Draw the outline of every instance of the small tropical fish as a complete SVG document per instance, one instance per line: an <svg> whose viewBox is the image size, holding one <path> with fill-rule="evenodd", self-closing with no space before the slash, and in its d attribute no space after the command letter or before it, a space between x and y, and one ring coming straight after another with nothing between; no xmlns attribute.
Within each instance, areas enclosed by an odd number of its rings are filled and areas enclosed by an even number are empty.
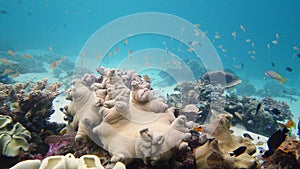
<svg viewBox="0 0 300 169"><path fill-rule="evenodd" d="M198 24L194 24L195 27L200 27L201 25L197 23Z"/></svg>
<svg viewBox="0 0 300 169"><path fill-rule="evenodd" d="M128 53L128 55L131 55L133 52L131 49Z"/></svg>
<svg viewBox="0 0 300 169"><path fill-rule="evenodd" d="M278 33L275 34L275 35L278 40L280 38Z"/></svg>
<svg viewBox="0 0 300 169"><path fill-rule="evenodd" d="M164 41L162 42L165 47L166 45L168 44Z"/></svg>
<svg viewBox="0 0 300 169"><path fill-rule="evenodd" d="M223 45L219 45L218 48L221 49L223 48Z"/></svg>
<svg viewBox="0 0 300 169"><path fill-rule="evenodd" d="M244 26L242 25L240 25L241 30L244 32L246 32L246 30Z"/></svg>
<svg viewBox="0 0 300 169"><path fill-rule="evenodd" d="M293 50L299 51L300 49L299 47L295 46L293 46Z"/></svg>
<svg viewBox="0 0 300 169"><path fill-rule="evenodd" d="M194 50L194 48L188 48L187 51L189 52L193 52Z"/></svg>
<svg viewBox="0 0 300 169"><path fill-rule="evenodd" d="M276 67L275 66L274 62L271 62L272 67Z"/></svg>
<svg viewBox="0 0 300 169"><path fill-rule="evenodd" d="M55 69L61 62L61 60L57 60L57 61L52 62L50 66L50 69Z"/></svg>
<svg viewBox="0 0 300 169"><path fill-rule="evenodd" d="M241 146L235 150L234 151L229 153L231 157L232 156L235 156L236 157L242 154L246 151L247 147L245 146Z"/></svg>
<svg viewBox="0 0 300 169"><path fill-rule="evenodd" d="M200 32L196 29L194 29L195 35L195 36L199 36L200 34Z"/></svg>
<svg viewBox="0 0 300 169"><path fill-rule="evenodd" d="M290 120L286 122L285 127L289 129L290 128L291 128L295 127L296 123L292 120Z"/></svg>
<svg viewBox="0 0 300 169"><path fill-rule="evenodd" d="M49 51L52 52L53 52L53 49L50 45L49 47Z"/></svg>
<svg viewBox="0 0 300 169"><path fill-rule="evenodd" d="M260 103L258 103L256 109L256 113L258 113L260 109L262 104Z"/></svg>
<svg viewBox="0 0 300 169"><path fill-rule="evenodd" d="M19 72L17 72L11 75L13 76L11 77L15 78L19 76Z"/></svg>
<svg viewBox="0 0 300 169"><path fill-rule="evenodd" d="M235 40L237 35L236 32L236 31L232 32L232 35Z"/></svg>
<svg viewBox="0 0 300 169"><path fill-rule="evenodd" d="M150 67L150 64L147 60L145 64L146 64L146 67Z"/></svg>
<svg viewBox="0 0 300 169"><path fill-rule="evenodd" d="M216 38L214 39L220 39L222 37L218 34L217 33L214 37Z"/></svg>
<svg viewBox="0 0 300 169"><path fill-rule="evenodd" d="M290 72L292 72L294 70L290 67L286 67L286 70Z"/></svg>
<svg viewBox="0 0 300 169"><path fill-rule="evenodd" d="M265 144L266 143L262 141L258 141L255 145L257 146L261 146Z"/></svg>
<svg viewBox="0 0 300 169"><path fill-rule="evenodd" d="M280 74L274 71L266 71L265 74L267 76L275 80L276 81L280 81L283 85L285 83L287 79L282 77Z"/></svg>
<svg viewBox="0 0 300 169"><path fill-rule="evenodd" d="M16 56L16 53L14 51L10 50L8 50L7 53L12 56Z"/></svg>
<svg viewBox="0 0 300 169"><path fill-rule="evenodd" d="M267 43L267 48L270 49L270 45L271 44Z"/></svg>
<svg viewBox="0 0 300 169"><path fill-rule="evenodd" d="M24 58L28 58L29 59L34 57L28 54L24 54L23 57Z"/></svg>
<svg viewBox="0 0 300 169"><path fill-rule="evenodd" d="M1 74L6 75L10 74L15 71L12 71L14 70L9 69L5 69L3 73Z"/></svg>
<svg viewBox="0 0 300 169"><path fill-rule="evenodd" d="M246 40L247 43L250 43L251 41L248 37Z"/></svg>
<svg viewBox="0 0 300 169"><path fill-rule="evenodd" d="M281 113L281 111L276 108L274 108L270 110L273 114L278 115L282 114Z"/></svg>
<svg viewBox="0 0 300 169"><path fill-rule="evenodd" d="M118 46L115 50L115 52L116 54L119 50Z"/></svg>
<svg viewBox="0 0 300 169"><path fill-rule="evenodd" d="M278 41L277 40L273 40L272 43L274 45L278 45Z"/></svg>
<svg viewBox="0 0 300 169"><path fill-rule="evenodd" d="M124 41L124 45L127 46L128 45L128 41L127 37Z"/></svg>
<svg viewBox="0 0 300 169"><path fill-rule="evenodd" d="M66 60L66 56L64 55L62 55L61 60L61 61L65 61Z"/></svg>
<svg viewBox="0 0 300 169"><path fill-rule="evenodd" d="M271 156L274 152L282 143L286 139L288 131L289 131L285 126L282 130L280 129L278 130L270 136L267 142L268 148L268 150L264 153L263 157L267 157Z"/></svg>
<svg viewBox="0 0 300 169"><path fill-rule="evenodd" d="M251 57L252 59L256 59L256 56L252 55Z"/></svg>
<svg viewBox="0 0 300 169"><path fill-rule="evenodd" d="M7 11L3 9L1 9L0 12L0 14L7 14Z"/></svg>
<svg viewBox="0 0 300 169"><path fill-rule="evenodd" d="M227 51L227 50L223 48L222 51L222 52L226 53Z"/></svg>
<svg viewBox="0 0 300 169"><path fill-rule="evenodd" d="M112 52L111 51L107 54L111 57L112 56Z"/></svg>
<svg viewBox="0 0 300 169"><path fill-rule="evenodd" d="M100 54L96 55L96 59L100 59L102 56L103 55Z"/></svg>
<svg viewBox="0 0 300 169"><path fill-rule="evenodd" d="M238 112L234 112L235 115L241 120L243 120L243 116Z"/></svg>
<svg viewBox="0 0 300 169"><path fill-rule="evenodd" d="M197 125L195 126L194 126L193 130L197 132L202 132L202 127L198 125Z"/></svg>
<svg viewBox="0 0 300 169"><path fill-rule="evenodd" d="M255 47L255 45L253 41L251 44L251 45L254 49Z"/></svg>
<svg viewBox="0 0 300 169"><path fill-rule="evenodd" d="M4 58L2 58L1 57L0 62L7 64L11 64L11 63L8 59Z"/></svg>
<svg viewBox="0 0 300 169"><path fill-rule="evenodd" d="M245 133L242 135L246 138L249 138L250 140L254 140L251 136L250 134L246 133Z"/></svg>

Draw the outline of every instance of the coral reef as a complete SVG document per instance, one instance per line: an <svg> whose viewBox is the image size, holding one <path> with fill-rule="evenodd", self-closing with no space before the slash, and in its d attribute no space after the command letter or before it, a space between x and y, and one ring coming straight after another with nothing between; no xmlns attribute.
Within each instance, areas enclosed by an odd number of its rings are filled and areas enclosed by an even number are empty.
<svg viewBox="0 0 300 169"><path fill-rule="evenodd" d="M258 164L252 155L256 152L256 147L252 144L250 139L234 136L230 130L232 115L228 114L219 114L217 118L211 124L201 125L202 129L202 134L201 132L200 137L206 137L211 139L207 139L204 145L198 147L194 149L194 154L196 159L197 169L220 168L257 168ZM247 146L246 151L236 155L232 157L229 153L242 146Z"/></svg>
<svg viewBox="0 0 300 169"><path fill-rule="evenodd" d="M28 142L35 147L39 147L35 153L40 153L45 155L48 150L48 145L44 143L44 139L49 135L58 134L64 124L58 124L54 122L48 122L49 118L54 112L52 109L52 102L59 93L60 95L59 88L62 84L58 82L50 85L48 85L46 78L45 80L34 83L26 82L28 83L17 83L13 85L11 84L0 84L0 104L1 102L0 111L2 115L8 115L12 118L14 122L18 122L22 124L31 134L31 138Z"/></svg>
<svg viewBox="0 0 300 169"><path fill-rule="evenodd" d="M179 150L183 150L188 149L188 141L192 135L189 132L193 126L193 122L187 122L185 115L175 118L173 113L174 109L167 106L162 99L156 99L148 81L145 81L139 76L132 71L123 72L119 70L102 68L96 69L103 78L101 83L90 83L86 75L80 80L74 80L71 87L68 91L67 96L73 101L65 110L68 115L78 120L78 130L75 139L79 142L86 142L89 138L112 154L111 162L121 161L128 163L134 158L142 158L145 163L154 165L162 162L166 162ZM68 126L67 129L77 125ZM122 141L122 146L119 145Z"/></svg>
<svg viewBox="0 0 300 169"><path fill-rule="evenodd" d="M20 162L11 168L12 169L21 169L25 168L36 169L90 169L97 169L105 169L101 164L101 163L98 157L94 155L84 155L79 158L75 158L75 156L74 155L69 153L70 154L68 154L64 156L52 156L45 158L42 162L38 160L28 160ZM126 169L126 166L120 162L119 162L111 169Z"/></svg>
<svg viewBox="0 0 300 169"><path fill-rule="evenodd" d="M28 141L31 137L30 132L27 130L18 122L14 124L12 118L9 116L0 115L0 148L2 156L13 157L17 156L19 154L19 150L22 149L23 151L27 151L28 149Z"/></svg>
<svg viewBox="0 0 300 169"><path fill-rule="evenodd" d="M174 90L179 92L179 94L172 94L168 95L167 100L168 105L177 106L180 110L179 114L188 114L182 110L185 106L191 104L195 104L199 109L200 113L197 114L194 121L198 123L204 123L206 119L208 119L213 116L215 116L212 110L216 110L216 112L221 112L225 111L233 115L233 125L240 124L244 125L247 130L255 132L264 135L269 136L277 130L278 126L276 121L280 121L289 120L293 118L292 114L287 103L283 102L278 102L270 98L264 98L260 100L258 99L245 96L238 96L232 93L228 94L225 94L225 89L219 86L212 85L201 80L194 82L186 82L178 83ZM273 113L272 109L276 109L282 113L278 114ZM261 103L261 107L256 113L256 108L259 103Z"/></svg>
<svg viewBox="0 0 300 169"><path fill-rule="evenodd" d="M263 159L264 161L262 165L264 168L269 169L281 168L294 169L298 169L300 166L300 141L298 140L294 137L288 137L279 147L279 148L275 150L274 154L266 159Z"/></svg>

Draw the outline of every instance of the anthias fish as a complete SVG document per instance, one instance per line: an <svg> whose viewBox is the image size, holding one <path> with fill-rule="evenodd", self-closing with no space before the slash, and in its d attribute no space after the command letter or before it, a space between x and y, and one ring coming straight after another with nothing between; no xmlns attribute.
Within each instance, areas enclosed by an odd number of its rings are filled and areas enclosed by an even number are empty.
<svg viewBox="0 0 300 169"><path fill-rule="evenodd" d="M236 157L242 154L246 151L247 147L245 146L241 146L235 150L234 151L229 153L231 157L232 156L235 156Z"/></svg>
<svg viewBox="0 0 300 169"><path fill-rule="evenodd" d="M276 131L276 132L271 135L267 142L267 143L269 150L268 150L264 153L263 157L267 157L271 156L274 152L282 143L286 138L287 134L289 130L285 127L281 130L282 129L280 129Z"/></svg>
<svg viewBox="0 0 300 169"><path fill-rule="evenodd" d="M277 81L280 81L283 85L285 83L287 79L282 77L280 74L274 71L267 71L266 70L265 75Z"/></svg>

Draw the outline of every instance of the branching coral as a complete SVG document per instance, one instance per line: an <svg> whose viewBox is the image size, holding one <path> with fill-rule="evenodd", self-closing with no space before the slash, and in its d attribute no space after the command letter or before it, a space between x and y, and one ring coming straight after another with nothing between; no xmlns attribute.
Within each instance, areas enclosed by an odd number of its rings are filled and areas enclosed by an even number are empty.
<svg viewBox="0 0 300 169"><path fill-rule="evenodd" d="M40 153L44 155L48 149L48 145L44 143L44 140L47 135L57 134L62 126L56 123L52 123L48 121L49 117L55 112L52 109L52 102L59 93L60 95L59 88L62 84L58 82L50 85L47 83L47 79L45 79L36 83L18 83L13 85L9 84L8 85L0 84L0 104L1 102L0 111L2 115L8 115L12 117L13 121L21 123L31 134L32 138L28 141L35 144L39 147L44 147L36 150L41 151L36 153Z"/></svg>

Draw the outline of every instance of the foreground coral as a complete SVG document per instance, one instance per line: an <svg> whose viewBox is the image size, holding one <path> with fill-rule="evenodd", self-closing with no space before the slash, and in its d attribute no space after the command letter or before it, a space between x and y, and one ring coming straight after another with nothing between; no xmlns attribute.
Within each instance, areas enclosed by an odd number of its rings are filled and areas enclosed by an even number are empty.
<svg viewBox="0 0 300 169"><path fill-rule="evenodd" d="M93 155L86 155L82 156L79 158L75 158L73 154L68 154L64 156L52 156L45 158L42 162L39 160L28 160L20 162L11 168L12 169L22 169L26 168L35 169L105 169L101 164L99 159L97 156ZM125 165L119 162L111 169L126 169Z"/></svg>
<svg viewBox="0 0 300 169"><path fill-rule="evenodd" d="M67 130L78 130L75 138L77 142L86 142L89 138L112 154L111 162L121 161L128 163L134 158L140 158L146 163L150 163L154 165L158 163L167 162L179 150L188 149L188 142L191 137L190 130L193 126L193 122L187 122L186 117L182 116L175 118L173 108L169 108L161 99L154 98L154 93L150 86L150 82L140 77L132 71L122 72L118 70L112 69L99 68L98 71L103 77L101 82L97 83L97 78L90 75L86 75L80 80L74 80L70 89L68 90L67 95L72 101L70 105L65 108L65 114L72 117L73 121L70 121Z"/></svg>
<svg viewBox="0 0 300 169"><path fill-rule="evenodd" d="M234 136L230 130L232 118L231 114L220 114L212 123L201 126L203 130L199 138L206 138L206 143L204 140L204 145L200 146L194 150L194 154L196 159L197 169L221 168L257 168L258 164L255 159L252 155L256 152L256 147L252 144L250 139ZM242 146L247 146L246 151L238 155L232 156L229 153Z"/></svg>

